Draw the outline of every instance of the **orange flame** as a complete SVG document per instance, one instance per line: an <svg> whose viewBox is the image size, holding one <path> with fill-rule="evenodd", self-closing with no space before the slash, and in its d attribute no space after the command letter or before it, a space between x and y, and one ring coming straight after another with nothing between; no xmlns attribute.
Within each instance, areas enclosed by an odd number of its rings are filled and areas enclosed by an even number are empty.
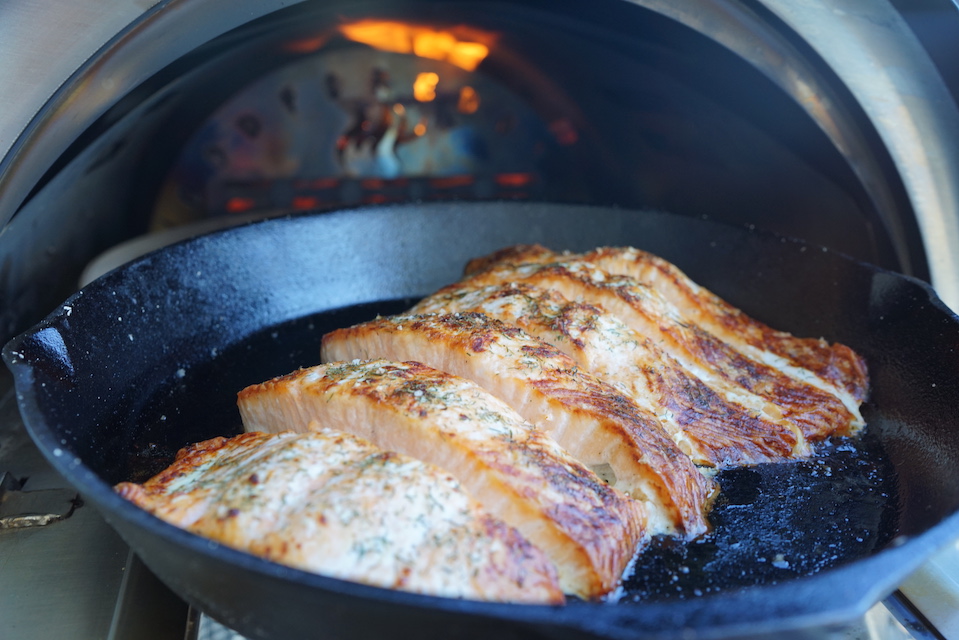
<svg viewBox="0 0 959 640"><path fill-rule="evenodd" d="M439 81L439 76L434 72L423 72L416 75L413 85L413 95L416 100L422 102L428 102L436 99L436 88Z"/></svg>
<svg viewBox="0 0 959 640"><path fill-rule="evenodd" d="M457 33L465 29L451 30L439 30L429 27L395 21L382 21L369 19L339 26L339 31L347 38L353 41L366 44L379 50L397 53L410 53L423 58L445 61L467 71L473 71L488 55L493 38L491 34L470 30L460 38Z"/></svg>

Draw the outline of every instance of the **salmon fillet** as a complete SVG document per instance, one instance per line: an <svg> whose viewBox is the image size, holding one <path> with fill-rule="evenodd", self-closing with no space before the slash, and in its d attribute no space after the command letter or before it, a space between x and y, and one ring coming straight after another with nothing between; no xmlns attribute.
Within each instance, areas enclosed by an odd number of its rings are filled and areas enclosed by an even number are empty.
<svg viewBox="0 0 959 640"><path fill-rule="evenodd" d="M573 254L560 254L541 245L535 244L518 244L503 248L486 255L474 258L468 261L464 268L464 276L471 276L495 268L501 268L507 265L541 264L559 261L564 256Z"/></svg>
<svg viewBox="0 0 959 640"><path fill-rule="evenodd" d="M121 483L115 489L123 497L172 524L215 541L285 565L346 580L426 594L480 600L558 604L565 601L552 563L520 534L486 512L447 472L409 457L380 450L364 440L346 434L318 428L308 433L249 433L231 438L215 438L181 450L172 466L143 484Z"/></svg>
<svg viewBox="0 0 959 640"><path fill-rule="evenodd" d="M841 397L848 406L855 407L865 400L869 386L867 369L864 360L850 348L841 344L831 344L822 339L799 338L787 332L776 330L752 318L694 282L673 264L655 255L630 247L602 247L578 257L612 274L630 276L642 284L655 289L677 308L682 316L700 326L754 360L774 362L798 370L796 374Z"/></svg>
<svg viewBox="0 0 959 640"><path fill-rule="evenodd" d="M480 312L521 328L567 354L582 368L629 396L648 413L654 415L659 424L683 452L699 465L722 468L782 460L804 452L790 426L763 416L753 407L737 403L745 396L740 388L723 395L689 373L674 359L653 343L598 306L571 302L555 291L521 283L475 287L468 284L450 285L421 301L410 310L415 313ZM760 405L767 404L756 397Z"/></svg>
<svg viewBox="0 0 959 640"><path fill-rule="evenodd" d="M331 332L322 340L322 360L337 361L382 357L394 360L417 360L442 371L468 378L507 403L529 422L547 431L567 452L632 498L646 500L650 534L677 534L694 537L709 530L706 514L711 496L715 493L715 484L704 477L661 428L655 416L637 406L631 399L579 368L570 357L519 329L477 313L441 315L401 316L383 318Z"/></svg>
<svg viewBox="0 0 959 640"><path fill-rule="evenodd" d="M404 363L380 359L327 364L301 370L240 391L237 401L246 431L306 430L313 421L369 439L375 445L429 462L452 473L490 512L516 528L555 563L564 592L595 599L616 587L626 566L647 537L644 506L607 486L594 473L573 459L542 431L531 426L509 407L471 381L413 362Z"/></svg>
<svg viewBox="0 0 959 640"><path fill-rule="evenodd" d="M673 305L654 289L643 285L628 276L612 275L586 261L573 259L561 262L495 265L466 279L474 286L523 282L555 290L571 300L597 305L618 317L629 327L653 340L688 371L711 386L725 386L730 392L737 388L765 401L757 410L775 416L778 412L792 428L800 445L796 455L807 453L806 441L815 441L834 435L848 435L856 432L864 424L857 406L849 407L839 397L805 380L792 377L793 372L746 356L712 334L683 317Z"/></svg>

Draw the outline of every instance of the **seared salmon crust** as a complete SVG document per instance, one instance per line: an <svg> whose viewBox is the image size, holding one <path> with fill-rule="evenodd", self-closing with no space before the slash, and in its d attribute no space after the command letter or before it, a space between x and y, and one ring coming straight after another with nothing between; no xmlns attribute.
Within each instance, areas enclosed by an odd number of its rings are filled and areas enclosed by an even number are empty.
<svg viewBox="0 0 959 640"><path fill-rule="evenodd" d="M559 604L565 600L552 563L513 528L490 515L445 471L400 454L384 451L352 435L318 428L307 433L247 433L231 438L216 438L182 449L171 466L142 485L123 482L116 487L119 494L164 520L214 541L293 567L351 581L433 595L482 600Z"/></svg>
<svg viewBox="0 0 959 640"><path fill-rule="evenodd" d="M326 364L304 369L240 391L239 406L245 430L272 432L309 429L312 423L362 436L383 449L401 452L448 470L493 514L515 527L555 563L564 592L591 599L606 594L617 585L625 568L647 536L645 507L607 485L542 431L529 424L507 405L471 381L416 363L380 359Z"/></svg>
<svg viewBox="0 0 959 640"><path fill-rule="evenodd" d="M596 305L568 301L557 292L524 283L474 287L469 283L447 286L413 307L416 313L435 313L447 310L480 312L520 327L572 357L579 366L628 396L655 418L680 449L697 465L720 468L762 463L790 458L807 452L792 427L779 417L764 414L766 401L748 395L743 389L710 379L708 384L682 365L655 342L629 327L618 318Z"/></svg>
<svg viewBox="0 0 959 640"><path fill-rule="evenodd" d="M710 331L723 322L704 322L701 317L717 315L687 302L681 309L658 290L629 275L610 273L597 266L598 259L572 254L551 254L540 246L499 253L502 260L482 259L477 262L483 268L465 277L462 284L477 287L486 285L526 283L555 291L571 301L595 305L616 316L632 329L653 340L667 353L689 371L715 388L734 390L750 398L754 409L768 413L773 418L781 418L793 432L798 443L794 450L798 457L810 452L806 444L835 435L852 435L863 426L858 397L866 391L849 394L846 389L866 389L868 378L863 361L845 346L823 349L824 357L842 358L845 353L853 362L847 367L827 367L831 372L842 368L850 374L837 385L790 361L786 355L762 349L744 340L728 341ZM761 332L762 324L743 320L739 323ZM808 340L803 342L812 350L822 341ZM780 345L786 341L769 339L770 343ZM689 311L690 306L699 310L699 316ZM532 262L517 262L532 257Z"/></svg>
<svg viewBox="0 0 959 640"><path fill-rule="evenodd" d="M605 469L604 479L632 497L646 501L650 518L650 533L678 534L693 538L709 530L706 511L716 488L666 434L655 417L628 397L579 367L569 356L520 329L479 313L459 313L442 315L405 315L383 318L331 332L323 338L322 357L326 362L368 358L376 355L395 360L417 359L435 368L469 378L519 412L527 421L543 429L576 459L594 470Z"/></svg>

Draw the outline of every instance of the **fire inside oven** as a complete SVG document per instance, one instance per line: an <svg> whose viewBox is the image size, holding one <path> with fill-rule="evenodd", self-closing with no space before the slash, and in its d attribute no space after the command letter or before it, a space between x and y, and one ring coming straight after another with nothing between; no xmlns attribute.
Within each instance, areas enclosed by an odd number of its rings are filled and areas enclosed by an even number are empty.
<svg viewBox="0 0 959 640"><path fill-rule="evenodd" d="M217 109L184 146L162 188L150 226L154 229L180 225L199 219L240 214L329 209L366 204L457 199L576 199L577 181L550 169L559 149L577 143L579 133L556 90L537 97L539 112L517 91L478 69L501 38L497 33L459 25L447 29L401 21L363 20L343 24L327 33L284 43L281 48L297 58L255 81Z"/></svg>
<svg viewBox="0 0 959 640"><path fill-rule="evenodd" d="M181 224L195 218L259 212L329 209L361 204L450 199L526 199L564 190L562 185L548 182L542 168L557 146L574 144L577 134L574 124L560 115L548 123L510 89L475 70L490 52L496 34L463 28L447 30L398 22L365 21L342 25L331 37L289 42L285 46L303 57L265 76L221 106L191 138L174 165L155 214L154 228Z"/></svg>

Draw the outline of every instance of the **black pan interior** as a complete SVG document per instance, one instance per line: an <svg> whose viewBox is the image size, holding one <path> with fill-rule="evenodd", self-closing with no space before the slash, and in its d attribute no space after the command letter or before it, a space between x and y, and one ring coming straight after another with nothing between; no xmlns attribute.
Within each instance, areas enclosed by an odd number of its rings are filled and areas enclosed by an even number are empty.
<svg viewBox="0 0 959 640"><path fill-rule="evenodd" d="M384 607L383 630L438 620L469 638L486 627L561 637L641 637L655 628L669 635L687 627L723 637L744 632L761 635L765 624L796 628L849 616L890 591L936 547L949 539L959 503L959 430L951 410L959 399L959 330L954 317L922 283L861 265L821 249L767 234L657 213L529 204L451 204L384 208L272 220L199 238L155 253L88 286L35 329L7 345L4 355L16 375L25 421L44 453L102 510L154 570L187 599L253 637L295 637L309 618L293 606L299 598L327 604L329 622L345 637L364 637L370 623L347 615L375 602ZM723 472L723 493L711 516L716 532L688 545L659 539L640 558L616 605L577 603L546 616L539 607L507 607L448 602L354 586L279 568L203 542L151 519L112 495L108 486L120 480L142 480L166 464L183 444L240 430L234 393L245 386L318 361L318 340L327 330L407 308L413 300L457 278L466 259L515 242L541 242L557 249L579 250L606 244L631 244L654 252L680 265L691 277L763 321L798 334L844 342L866 356L874 390L864 412L870 424L862 440L830 442L812 461ZM199 566L228 575L232 587L199 576ZM266 595L264 574L277 582ZM250 611L250 593L263 597Z"/></svg>

